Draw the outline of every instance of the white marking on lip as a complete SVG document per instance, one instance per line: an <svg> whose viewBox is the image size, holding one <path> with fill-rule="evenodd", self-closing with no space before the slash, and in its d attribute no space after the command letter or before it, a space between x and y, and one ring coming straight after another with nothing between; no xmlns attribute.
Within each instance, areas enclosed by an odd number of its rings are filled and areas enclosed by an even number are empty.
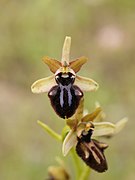
<svg viewBox="0 0 135 180"><path fill-rule="evenodd" d="M72 103L72 98L71 89L69 89L68 92L68 103L70 107Z"/></svg>
<svg viewBox="0 0 135 180"><path fill-rule="evenodd" d="M62 74L62 78L68 78L70 76L67 74Z"/></svg>
<svg viewBox="0 0 135 180"><path fill-rule="evenodd" d="M84 151L85 153L85 158L88 159L90 155L88 151Z"/></svg>
<svg viewBox="0 0 135 180"><path fill-rule="evenodd" d="M64 103L64 95L63 91L65 90L61 89L60 96L60 104L63 109Z"/></svg>
<svg viewBox="0 0 135 180"><path fill-rule="evenodd" d="M49 95L52 96L53 94L52 90L50 93L49 91Z"/></svg>
<svg viewBox="0 0 135 180"><path fill-rule="evenodd" d="M80 96L82 96L82 93L77 89L75 89L75 95Z"/></svg>

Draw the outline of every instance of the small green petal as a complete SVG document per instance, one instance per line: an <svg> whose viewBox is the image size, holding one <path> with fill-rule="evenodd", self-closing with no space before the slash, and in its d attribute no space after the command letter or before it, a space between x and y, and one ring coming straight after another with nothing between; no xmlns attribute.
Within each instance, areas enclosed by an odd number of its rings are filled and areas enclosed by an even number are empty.
<svg viewBox="0 0 135 180"><path fill-rule="evenodd" d="M75 118L78 122L81 121L81 120L83 116L84 102L84 98L82 97L79 103L79 105L76 111L74 116Z"/></svg>
<svg viewBox="0 0 135 180"><path fill-rule="evenodd" d="M102 110L100 114L99 112L99 114L94 120L94 122L103 122L106 117L106 115Z"/></svg>
<svg viewBox="0 0 135 180"><path fill-rule="evenodd" d="M129 119L125 117L125 118L122 119L116 123L116 125L115 134L119 133L125 126L128 120Z"/></svg>
<svg viewBox="0 0 135 180"><path fill-rule="evenodd" d="M96 122L100 122L105 121L103 120L107 117L106 116L105 112L102 111L95 120L94 118L95 123ZM95 107L97 108L101 108L100 104L97 100L95 103Z"/></svg>
<svg viewBox="0 0 135 180"><path fill-rule="evenodd" d="M62 143L69 132L70 131L70 127L66 125L66 127L65 125L63 129L62 130L61 137L62 135Z"/></svg>
<svg viewBox="0 0 135 180"><path fill-rule="evenodd" d="M90 122L80 122L77 127L76 131L77 137L80 137L83 131L84 131L88 132L91 128L91 130L95 130L94 127L93 122L89 121Z"/></svg>
<svg viewBox="0 0 135 180"><path fill-rule="evenodd" d="M80 137L82 133L83 129L84 131L86 127L86 123L79 123L76 130L77 137Z"/></svg>
<svg viewBox="0 0 135 180"><path fill-rule="evenodd" d="M87 114L87 115L83 117L81 121L84 122L95 121L96 117L97 119L98 117L102 112L102 109L99 107L97 108L96 109L93 113L89 114Z"/></svg>
<svg viewBox="0 0 135 180"><path fill-rule="evenodd" d="M66 119L66 124L71 128L69 129L73 129L76 125L76 120L74 119Z"/></svg>
<svg viewBox="0 0 135 180"><path fill-rule="evenodd" d="M76 132L74 130L70 130L70 132L69 132L64 140L62 147L62 152L65 157L74 145L75 146L77 142Z"/></svg>
<svg viewBox="0 0 135 180"><path fill-rule="evenodd" d="M48 92L52 87L56 85L55 78L54 74L53 76L51 76L44 78L40 79L33 83L31 87L31 91L34 93L41 93Z"/></svg>
<svg viewBox="0 0 135 180"><path fill-rule="evenodd" d="M117 125L112 124L114 123L106 122L93 122L95 128L93 132L93 136L106 136L114 134L116 126Z"/></svg>
<svg viewBox="0 0 135 180"><path fill-rule="evenodd" d="M74 84L78 86L82 91L96 91L98 89L99 85L93 80L92 79L80 76L77 75L75 81L75 83Z"/></svg>
<svg viewBox="0 0 135 180"><path fill-rule="evenodd" d="M95 128L93 134L93 136L110 136L114 135L118 133L123 129L126 124L128 120L127 118L123 118L123 119L119 121L115 124L108 122L93 122Z"/></svg>

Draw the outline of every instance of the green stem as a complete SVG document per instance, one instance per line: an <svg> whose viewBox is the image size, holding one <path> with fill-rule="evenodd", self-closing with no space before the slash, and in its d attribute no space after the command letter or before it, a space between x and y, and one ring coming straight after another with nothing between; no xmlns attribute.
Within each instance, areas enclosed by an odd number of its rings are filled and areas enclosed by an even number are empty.
<svg viewBox="0 0 135 180"><path fill-rule="evenodd" d="M85 165L81 175L79 178L79 180L88 180L90 173L90 169L91 171L90 167L89 167Z"/></svg>
<svg viewBox="0 0 135 180"><path fill-rule="evenodd" d="M82 172L82 168L80 164L80 161L76 153L74 148L72 148L71 153L72 153L72 157L74 161L76 172L76 180L78 180Z"/></svg>
<svg viewBox="0 0 135 180"><path fill-rule="evenodd" d="M56 139L56 140L61 141L62 139L61 135L60 135L54 131L48 126L42 122L38 120L37 123L49 134Z"/></svg>

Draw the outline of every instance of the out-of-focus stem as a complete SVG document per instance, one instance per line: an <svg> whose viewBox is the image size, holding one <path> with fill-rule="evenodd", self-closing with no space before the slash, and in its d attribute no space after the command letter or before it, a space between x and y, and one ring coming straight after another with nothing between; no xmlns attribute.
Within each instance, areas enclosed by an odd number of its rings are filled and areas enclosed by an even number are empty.
<svg viewBox="0 0 135 180"><path fill-rule="evenodd" d="M74 164L76 171L76 180L78 180L82 172L82 167L80 163L80 161L76 153L74 148L72 148L71 152L74 163Z"/></svg>
<svg viewBox="0 0 135 180"><path fill-rule="evenodd" d="M61 141L62 139L61 135L60 135L54 131L48 126L42 122L38 120L37 123L49 134L56 139L56 140Z"/></svg>
<svg viewBox="0 0 135 180"><path fill-rule="evenodd" d="M90 169L91 171L90 167L85 165L83 170L78 180L88 180L90 175Z"/></svg>

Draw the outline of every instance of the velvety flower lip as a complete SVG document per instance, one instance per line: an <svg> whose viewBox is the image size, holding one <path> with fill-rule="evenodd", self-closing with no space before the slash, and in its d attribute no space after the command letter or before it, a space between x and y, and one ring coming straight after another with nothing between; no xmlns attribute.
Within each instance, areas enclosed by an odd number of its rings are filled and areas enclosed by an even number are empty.
<svg viewBox="0 0 135 180"><path fill-rule="evenodd" d="M63 48L63 50L61 62L55 59L48 57L47 56L43 58L43 62L48 66L53 75L50 76L45 78L40 79L36 81L32 84L31 89L33 93L45 93L49 91L53 86L57 85L55 78L59 72L66 73L70 72L76 76L75 80L74 85L78 86L82 91L95 91L98 89L99 85L93 80L89 78L84 77L77 75L76 74L87 61L87 58L85 57L84 56L71 61L70 63L69 58L69 53L67 49L69 49L69 45L71 44L71 41L69 37L66 37L65 42Z"/></svg>
<svg viewBox="0 0 135 180"><path fill-rule="evenodd" d="M109 146L107 144L100 142L94 139L91 139L91 134L88 133L90 132L85 131L83 132L84 136L80 138L78 138L78 142L76 146L76 151L79 157L90 167L100 173L105 172L108 168L107 162L104 154L104 150Z"/></svg>

